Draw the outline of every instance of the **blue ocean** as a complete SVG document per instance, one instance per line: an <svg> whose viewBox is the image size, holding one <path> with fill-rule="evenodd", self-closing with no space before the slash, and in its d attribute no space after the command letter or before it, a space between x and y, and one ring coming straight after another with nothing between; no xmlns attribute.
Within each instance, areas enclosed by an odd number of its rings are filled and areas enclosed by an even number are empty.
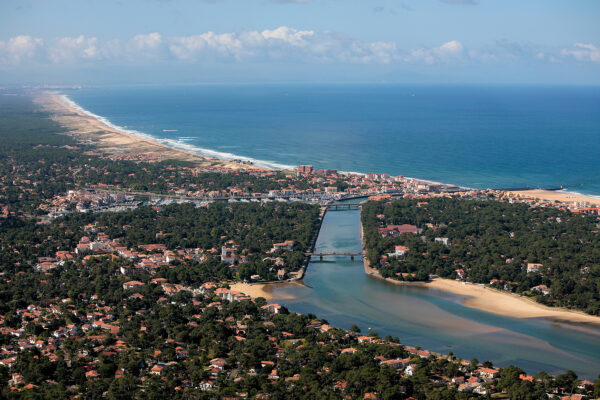
<svg viewBox="0 0 600 400"><path fill-rule="evenodd" d="M572 192L600 195L600 87L480 86L314 85L209 85L160 87L154 86L88 88L64 91L69 98L83 108L126 130L153 137L174 146L221 158L251 160L261 166L284 167L306 164L345 171L388 173L476 188L561 187Z"/></svg>

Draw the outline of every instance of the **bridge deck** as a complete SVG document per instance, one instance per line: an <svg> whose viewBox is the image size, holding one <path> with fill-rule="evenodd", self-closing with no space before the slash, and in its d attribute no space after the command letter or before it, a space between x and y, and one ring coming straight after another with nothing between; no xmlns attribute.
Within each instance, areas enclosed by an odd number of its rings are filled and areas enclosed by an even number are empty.
<svg viewBox="0 0 600 400"><path fill-rule="evenodd" d="M315 252L313 253L307 253L308 256L321 256L319 257L326 256L362 256L362 253L358 252L357 253L349 252L331 252L327 253L325 252L319 253Z"/></svg>

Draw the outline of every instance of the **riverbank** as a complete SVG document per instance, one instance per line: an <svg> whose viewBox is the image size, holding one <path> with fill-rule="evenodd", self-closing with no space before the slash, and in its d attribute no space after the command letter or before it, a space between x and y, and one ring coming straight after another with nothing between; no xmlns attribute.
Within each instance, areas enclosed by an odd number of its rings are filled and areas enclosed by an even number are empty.
<svg viewBox="0 0 600 400"><path fill-rule="evenodd" d="M389 278L384 278L376 268L371 267L366 255L362 223L361 226L361 238L363 249L363 260L364 270L367 275L398 285L409 285L447 292L466 297L462 302L465 306L496 314L517 318L545 318L559 323L582 324L591 324L595 326L600 326L600 317L587 314L581 311L570 310L563 308L549 307L521 295L505 292L482 285L442 278L435 278L427 282L407 282Z"/></svg>
<svg viewBox="0 0 600 400"><path fill-rule="evenodd" d="M269 301L280 299L293 299L293 296L280 293L278 293L276 297L273 292L280 289L293 286L306 286L301 281L295 280L288 280L290 281L262 283L246 283L238 282L229 286L231 290L243 293L255 299L255 298L262 297Z"/></svg>
<svg viewBox="0 0 600 400"><path fill-rule="evenodd" d="M285 295L279 294L275 297L272 291L290 286L305 286L302 281L310 262L310 256L306 256L302 266L299 271L292 273L294 276L289 279L282 281L276 281L261 283L246 283L238 282L230 286L231 290L238 291L243 293L253 298L263 297L268 301L279 299L293 299L294 297L290 295ZM312 240L308 250L309 254L313 252L326 212L326 208L322 207L319 214L319 221L317 230Z"/></svg>
<svg viewBox="0 0 600 400"><path fill-rule="evenodd" d="M171 159L192 162L198 166L205 167L229 169L235 170L240 169L263 169L249 164L231 161L221 160L204 156L188 151L175 148L157 141L130 134L110 126L96 118L73 106L64 101L59 93L47 91L36 94L34 100L44 111L49 113L52 119L69 130L68 134L80 143L92 146L102 152L117 157L144 157L148 159Z"/></svg>
<svg viewBox="0 0 600 400"><path fill-rule="evenodd" d="M265 284L252 284L239 282L234 284L230 285L230 289L233 291L237 291L245 294L253 298L263 297L268 301L274 299L273 295L269 292L265 290L265 287L269 285Z"/></svg>
<svg viewBox="0 0 600 400"><path fill-rule="evenodd" d="M436 290L440 290L467 297L464 301L464 305L470 307L497 314L519 318L545 318L557 322L584 324L592 324L600 326L600 317L587 314L581 311L570 310L563 308L549 307L539 303L532 299L517 294L505 292L483 285L441 278L435 278L428 282L422 283L421 286Z"/></svg>

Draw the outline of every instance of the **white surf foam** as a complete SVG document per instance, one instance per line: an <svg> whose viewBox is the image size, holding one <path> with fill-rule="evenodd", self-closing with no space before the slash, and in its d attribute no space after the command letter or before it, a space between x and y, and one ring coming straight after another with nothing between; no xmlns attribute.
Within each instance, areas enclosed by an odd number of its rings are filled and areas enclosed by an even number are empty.
<svg viewBox="0 0 600 400"><path fill-rule="evenodd" d="M600 199L600 195L594 195L578 192L564 188L556 191L557 192L573 195L584 196L591 198L598 199Z"/></svg>
<svg viewBox="0 0 600 400"><path fill-rule="evenodd" d="M229 161L237 160L251 163L260 167L272 169L292 169L297 166L289 165L268 160L261 160L226 152L221 152L189 144L179 139L191 139L183 137L178 139L158 138L149 134L117 125L113 123L105 117L95 114L90 111L85 109L64 94L60 94L60 99L65 103L76 110L97 120L108 127L127 134L133 135L140 138L164 144L179 149L214 158Z"/></svg>

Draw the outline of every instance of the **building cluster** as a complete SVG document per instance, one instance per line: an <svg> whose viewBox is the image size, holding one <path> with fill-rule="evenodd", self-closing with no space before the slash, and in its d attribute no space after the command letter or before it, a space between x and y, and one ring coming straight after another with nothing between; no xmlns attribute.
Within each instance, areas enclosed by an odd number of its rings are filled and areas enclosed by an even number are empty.
<svg viewBox="0 0 600 400"><path fill-rule="evenodd" d="M121 258L133 261L133 267L121 266L120 270L123 275L127 275L131 272L130 268L147 272L153 275L162 267L170 265L173 261L188 262L193 261L204 262L212 258L228 264L232 272L237 272L239 265L248 262L249 250L241 248L231 240L225 242L221 249L186 248L170 250L162 243L142 244L133 249L122 245L118 239L112 239L104 232L105 228L94 223L84 226L87 236L82 236L73 251L56 251L53 257L38 257L37 262L34 267L37 271L47 272L69 261L80 258L84 266L93 257ZM277 269L276 273L279 281L289 276L285 268L285 261L281 256L275 257L264 257L262 261L270 261L273 265L273 270ZM274 243L269 253L276 253L292 251L295 243L292 239L279 243ZM260 275L253 275L250 280L255 281L260 280ZM160 232L156 234L158 238L166 234ZM124 229L132 229L128 226L123 226Z"/></svg>
<svg viewBox="0 0 600 400"><path fill-rule="evenodd" d="M131 320L131 316L116 318L116 308L106 305L95 295L83 295L87 307L75 306L69 298L48 300L45 305L32 305L16 311L22 322L18 327L6 327L5 316L0 316L0 333L12 339L0 347L0 364L9 369L10 379L8 384L11 391L26 391L37 388L15 369L20 356L34 348L52 363L66 359L71 362L76 359L85 365L85 380L100 379L99 360L104 357L141 352L121 332L121 326ZM371 335L367 336L354 332L341 330L315 319L306 326L318 335L317 344L326 348L329 360L368 351L370 345L378 345L373 360L382 367L387 367L406 378L420 374L420 368L427 368L419 360L437 361L445 360L456 365L456 373L448 376L426 372L426 378L430 383L444 384L461 392L486 396L499 392L495 383L501 370L414 347L406 346ZM291 360L290 353L305 347L305 341L300 337L285 331L278 332L271 316L278 314L282 308L276 304L267 304L261 307L264 313L262 324L268 333L267 339L272 347L274 356L245 368L239 362L239 358L219 357L210 359L203 368L203 379L197 383L184 378L178 391L198 390L209 392L218 390L220 378L237 381L246 377L266 373L271 384L295 385L301 378L300 374L283 374L290 362L307 365L309 359ZM192 327L209 308L223 309L224 302L252 301L248 296L211 282L204 283L198 289L168 283L166 278L153 278L149 282L129 281L123 283L124 295L129 299L143 299L142 290L145 286L162 287L164 294L157 302L160 307L175 301L172 296L182 291L188 291L194 296L192 303L199 310L189 318ZM190 346L169 337L155 349L144 349L142 367L139 373L142 382L153 377L164 377L172 370L205 350ZM230 317L213 321L232 331L236 342L246 342L250 322L256 317L248 315L243 318ZM398 358L387 358L383 347L404 349L406 356ZM591 398L581 394L567 396L559 391L549 394L551 398L581 400ZM342 394L348 389L348 381L337 380L332 383L333 390ZM43 338L30 333L29 324L40 326L49 332ZM579 390L591 392L592 382L578 381ZM148 327L143 324L139 326L139 337L149 334ZM114 372L114 379L121 379L127 372L120 368ZM365 392L363 398L378 399L377 392ZM75 355L68 343L73 341L79 343ZM317 374L331 374L330 368L323 366ZM535 381L534 376L520 375L522 381ZM399 386L399 394L406 393L407 387ZM44 385L58 385L56 381L45 381ZM134 314L144 314L149 310L139 309ZM242 392L234 398L246 398ZM66 322L75 317L77 322ZM217 296L223 301L214 301Z"/></svg>
<svg viewBox="0 0 600 400"><path fill-rule="evenodd" d="M62 216L72 211L83 212L97 212L110 210L117 211L122 211L136 206L133 196L128 196L123 193L97 192L86 190L70 190L64 195L55 196L48 204L41 205L40 208L48 211L51 217L55 217Z"/></svg>
<svg viewBox="0 0 600 400"><path fill-rule="evenodd" d="M10 343L0 346L0 364L10 371L9 387L11 391L34 390L37 386L25 380L24 376L13 370L22 354L34 348L52 363L75 358L85 361L85 376L87 380L99 379L98 365L100 357L117 356L123 353L140 352L121 333L120 325L130 320L131 316L119 321L114 315L116 311L114 307L105 305L95 294L88 297L83 293L87 306L83 312L81 306L76 307L70 299L49 299L48 305L42 306L31 305L16 312L22 321L19 327L6 327L5 315L0 315L0 334L11 338ZM158 305L169 304L171 296L186 290L198 298L209 299L216 296L228 301L247 301L251 299L242 293L219 287L210 281L195 289L181 285L169 284L165 278L156 278L146 284L135 281L124 282L125 295L132 299L144 298L138 291L146 285L161 286L165 297L158 298ZM145 358L143 374L150 375L163 375L168 367L186 360L188 352L184 345L172 339L166 339L163 347L171 347L175 353L174 359L165 356L161 350L157 348ZM198 389L209 390L213 388L216 378L224 371L225 359L212 359L206 369L211 378L200 383ZM226 321L216 321L230 326L234 323L236 331L235 339L239 341L245 340L246 325L229 317ZM223 303L217 301L208 303L193 299L194 306L202 306L201 313L212 307L220 309ZM42 337L29 333L29 325L42 327L48 334ZM263 307L264 312L271 314L277 314L281 307L276 304L270 304ZM73 340L81 344L77 354L70 354L68 342ZM124 376L124 370L118 369L113 377L118 380ZM140 336L147 335L148 329L142 324L139 328ZM46 385L58 385L56 381L45 381ZM136 314L146 314L149 310L137 310ZM64 322L74 318L78 321L74 323ZM191 319L200 318L201 314L196 314Z"/></svg>

